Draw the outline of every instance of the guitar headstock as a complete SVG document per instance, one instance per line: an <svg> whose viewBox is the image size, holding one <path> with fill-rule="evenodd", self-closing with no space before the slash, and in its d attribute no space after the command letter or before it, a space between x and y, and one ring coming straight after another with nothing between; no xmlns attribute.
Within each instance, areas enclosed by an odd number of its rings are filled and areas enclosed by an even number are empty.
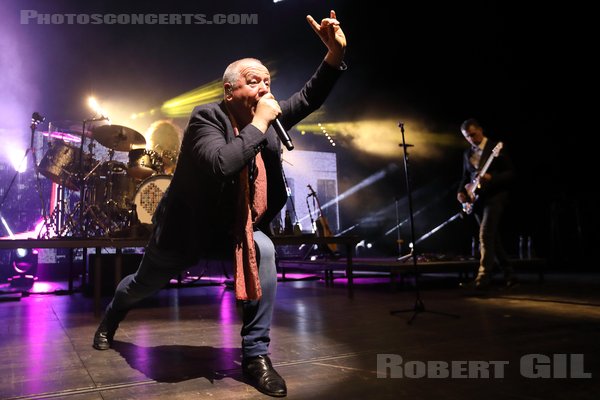
<svg viewBox="0 0 600 400"><path fill-rule="evenodd" d="M503 147L503 143L502 142L498 142L496 146L493 148L492 153L494 157L498 157L498 156L500 152Z"/></svg>

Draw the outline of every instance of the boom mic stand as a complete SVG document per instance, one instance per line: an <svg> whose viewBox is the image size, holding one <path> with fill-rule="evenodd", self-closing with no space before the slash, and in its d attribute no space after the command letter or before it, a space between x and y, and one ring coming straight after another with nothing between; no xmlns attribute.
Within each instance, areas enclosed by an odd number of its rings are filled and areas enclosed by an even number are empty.
<svg viewBox="0 0 600 400"><path fill-rule="evenodd" d="M0 210L2 210L12 187L18 175L23 162L26 162L27 157L31 152L32 156L32 160L34 171L36 175L36 190L38 193L40 199L42 215L45 223L47 218L43 196L41 192L40 182L35 152L34 141L35 131L40 123L45 122L45 117L36 112L35 111L32 115L30 127L31 131L30 146L26 151L13 176L13 177L6 190L3 197L0 201Z"/></svg>
<svg viewBox="0 0 600 400"><path fill-rule="evenodd" d="M415 302L413 308L409 309L397 310L390 311L391 315L407 312L413 312L413 316L406 323L411 324L418 314L424 312L447 316L455 318L459 318L458 315L435 311L427 310L426 309L420 295L419 282L419 273L417 265L417 256L414 229L414 220L409 169L408 155L407 148L414 146L411 144L407 144L405 138L404 123L399 122L399 126L401 130L402 138L402 142L400 145L403 149L404 158L403 156L406 181L407 195L409 210L409 215L411 239L412 247L411 252L408 256L412 255L414 269L415 283Z"/></svg>

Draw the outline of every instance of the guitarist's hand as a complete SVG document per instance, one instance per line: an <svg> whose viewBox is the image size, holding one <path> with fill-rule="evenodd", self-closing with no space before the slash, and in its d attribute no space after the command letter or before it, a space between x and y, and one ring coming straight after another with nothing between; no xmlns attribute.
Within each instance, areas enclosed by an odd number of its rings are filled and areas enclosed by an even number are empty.
<svg viewBox="0 0 600 400"><path fill-rule="evenodd" d="M482 176L481 175L480 182L482 184L484 184L490 181L491 181L492 177L489 173L487 173Z"/></svg>
<svg viewBox="0 0 600 400"><path fill-rule="evenodd" d="M462 192L458 192L460 193L457 193L457 199L461 204L467 202L468 199L466 194Z"/></svg>

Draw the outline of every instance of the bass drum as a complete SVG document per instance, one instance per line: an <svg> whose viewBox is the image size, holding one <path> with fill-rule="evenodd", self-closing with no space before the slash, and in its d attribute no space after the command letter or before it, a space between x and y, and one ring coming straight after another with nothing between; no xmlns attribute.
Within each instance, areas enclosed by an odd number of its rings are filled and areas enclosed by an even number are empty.
<svg viewBox="0 0 600 400"><path fill-rule="evenodd" d="M152 217L163 195L166 191L170 184L172 179L172 175L155 175L148 178L141 183L136 192L134 198L134 202L136 206L136 210L140 223L152 224Z"/></svg>

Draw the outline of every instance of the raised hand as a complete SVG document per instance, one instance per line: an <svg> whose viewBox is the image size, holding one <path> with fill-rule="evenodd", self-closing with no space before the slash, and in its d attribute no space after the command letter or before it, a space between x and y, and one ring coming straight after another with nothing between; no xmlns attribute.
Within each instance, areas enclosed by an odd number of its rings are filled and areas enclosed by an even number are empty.
<svg viewBox="0 0 600 400"><path fill-rule="evenodd" d="M322 19L319 25L312 16L308 15L306 18L310 26L321 39L328 49L328 52L325 58L326 62L335 67L340 66L343 60L346 44L347 44L345 35L340 26L340 22L337 20L335 10L330 10L330 17Z"/></svg>

